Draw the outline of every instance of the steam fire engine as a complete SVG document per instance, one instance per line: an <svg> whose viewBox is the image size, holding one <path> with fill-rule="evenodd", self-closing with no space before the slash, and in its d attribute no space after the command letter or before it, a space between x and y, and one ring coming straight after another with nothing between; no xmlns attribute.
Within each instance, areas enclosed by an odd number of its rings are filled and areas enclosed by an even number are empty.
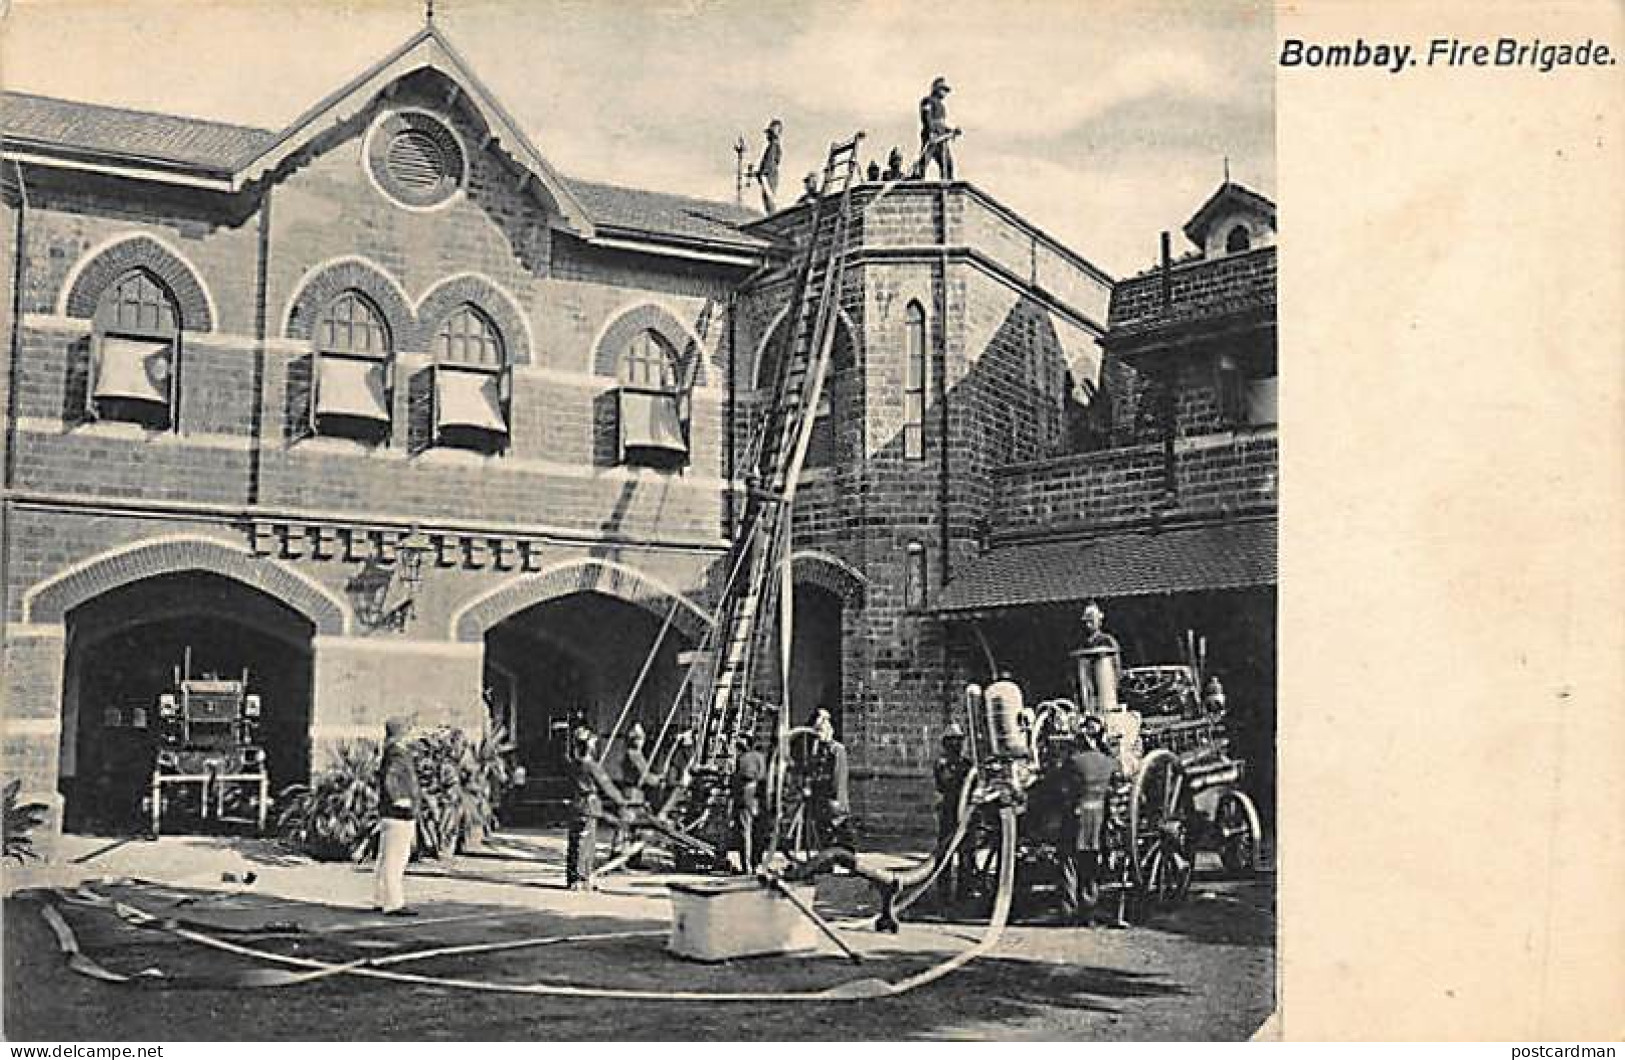
<svg viewBox="0 0 1625 1060"><path fill-rule="evenodd" d="M260 696L248 692L250 674L245 668L239 680L224 680L213 675L192 677L190 648L181 666L175 668L172 690L161 693L157 701L156 747L150 789L146 799L152 837L160 834L165 817L180 814L202 822L251 824L263 832L271 802L265 751L254 741L261 714Z"/></svg>

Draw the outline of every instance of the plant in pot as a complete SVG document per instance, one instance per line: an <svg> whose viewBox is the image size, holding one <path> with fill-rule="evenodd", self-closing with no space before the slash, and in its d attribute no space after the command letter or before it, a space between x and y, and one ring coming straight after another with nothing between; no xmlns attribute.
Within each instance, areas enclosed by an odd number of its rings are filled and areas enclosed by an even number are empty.
<svg viewBox="0 0 1625 1060"><path fill-rule="evenodd" d="M334 751L332 764L308 784L289 785L278 795L277 833L283 844L303 851L320 860L362 860L376 844L379 814L377 776L382 755L378 745L368 739L340 743Z"/></svg>
<svg viewBox="0 0 1625 1060"><path fill-rule="evenodd" d="M423 732L414 747L422 804L418 822L419 847L426 856L438 857L478 847L496 822L496 808L511 774L505 755L512 751L504 729L498 726L475 740L459 729L443 726Z"/></svg>
<svg viewBox="0 0 1625 1060"><path fill-rule="evenodd" d="M13 779L5 784L3 791L3 850L3 858L21 864L30 859L39 859L41 855L34 849L32 831L44 824L49 815L49 809L46 804L37 802L19 803L21 780Z"/></svg>

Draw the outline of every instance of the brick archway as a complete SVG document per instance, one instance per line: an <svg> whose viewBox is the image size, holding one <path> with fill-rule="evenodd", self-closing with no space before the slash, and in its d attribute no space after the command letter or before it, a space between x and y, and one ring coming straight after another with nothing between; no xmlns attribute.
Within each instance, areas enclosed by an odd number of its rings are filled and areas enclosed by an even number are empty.
<svg viewBox="0 0 1625 1060"><path fill-rule="evenodd" d="M664 619L674 600L678 603L671 626L696 643L713 622L712 616L684 595L630 567L604 560L585 559L564 563L535 575L516 578L465 605L451 617L451 635L460 642L480 642L491 628L507 618L542 602L582 592L596 592L628 602Z"/></svg>
<svg viewBox="0 0 1625 1060"><path fill-rule="evenodd" d="M145 541L99 554L36 585L23 596L23 621L42 624L62 622L71 609L114 589L160 575L190 571L212 572L255 588L288 605L313 623L317 635L343 635L349 631L349 615L340 598L310 579L267 557L256 557L245 547L211 537L186 535Z"/></svg>
<svg viewBox="0 0 1625 1060"><path fill-rule="evenodd" d="M763 379L763 369L773 362L771 356L789 325L792 306L786 305L773 317L760 338L750 364L749 389L757 390L771 381ZM859 331L851 317L844 308L837 307L836 324L837 331L830 367L831 373L846 370L857 363L859 352Z"/></svg>
<svg viewBox="0 0 1625 1060"><path fill-rule="evenodd" d="M381 268L362 258L352 257L331 262L314 270L304 278L284 313L284 334L289 338L310 339L315 321L325 305L344 291L353 289L362 292L381 311L397 351L404 342L412 340L416 321L413 310L398 282Z"/></svg>
<svg viewBox="0 0 1625 1060"><path fill-rule="evenodd" d="M822 552L808 550L795 552L792 557L792 576L795 583L813 585L828 591L840 599L844 607L851 608L861 607L864 601L868 580L861 572L836 556Z"/></svg>
<svg viewBox="0 0 1625 1060"><path fill-rule="evenodd" d="M677 355L682 371L687 372L693 365L695 370L694 386L704 387L709 380L704 349L696 337L668 310L656 304L644 302L622 310L607 324L594 346L592 371L598 376L619 377L619 360L624 347L643 330L652 331L661 337Z"/></svg>
<svg viewBox="0 0 1625 1060"><path fill-rule="evenodd" d="M441 280L419 297L415 312L417 328L411 348L425 352L431 348L436 331L440 328L445 318L465 303L473 304L494 323L501 337L508 363L512 365L524 365L532 362L530 325L518 302L509 293L487 278L474 273L464 273Z"/></svg>
<svg viewBox="0 0 1625 1060"><path fill-rule="evenodd" d="M174 296L184 331L211 332L218 326L213 301L198 271L176 251L145 232L121 237L87 254L70 274L62 298L61 309L64 315L84 319L93 318L101 295L114 281L133 268L145 268L159 278Z"/></svg>

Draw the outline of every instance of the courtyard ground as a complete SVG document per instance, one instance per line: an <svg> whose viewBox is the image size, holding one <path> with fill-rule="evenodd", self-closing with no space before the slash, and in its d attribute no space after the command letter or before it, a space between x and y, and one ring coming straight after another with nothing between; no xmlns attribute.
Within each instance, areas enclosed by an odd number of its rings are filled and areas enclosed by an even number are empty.
<svg viewBox="0 0 1625 1060"><path fill-rule="evenodd" d="M312 863L261 841L167 837L153 844L65 836L52 867L11 871L4 909L5 1036L17 1040L672 1039L676 1040L1035 1039L1100 1040L1245 1039L1256 1034L1274 1007L1275 929L1273 876L1221 880L1204 859L1187 903L1128 930L1049 927L1017 920L993 951L940 980L900 996L858 1001L682 1002L520 995L447 986L444 980L718 992L817 991L857 979L901 980L972 945L983 926L970 918L949 922L923 914L891 937L868 928L868 886L849 878L824 878L817 904L865 959L855 967L828 944L813 953L706 965L675 959L664 950L671 917L665 876L635 873L610 877L598 895L563 890L561 837L552 833L503 836L493 854L414 866L407 884L418 918L388 919L370 911L370 874L351 865ZM294 985L247 985L277 967L258 959L210 949L157 927L132 925L94 898L114 898L223 941L269 953L341 963L468 944L587 935L603 937L393 964L392 969L435 981L391 982L336 975ZM73 970L42 910L57 908L83 954L104 972L134 977L127 983L103 982ZM235 889L220 877L253 871L253 886Z"/></svg>

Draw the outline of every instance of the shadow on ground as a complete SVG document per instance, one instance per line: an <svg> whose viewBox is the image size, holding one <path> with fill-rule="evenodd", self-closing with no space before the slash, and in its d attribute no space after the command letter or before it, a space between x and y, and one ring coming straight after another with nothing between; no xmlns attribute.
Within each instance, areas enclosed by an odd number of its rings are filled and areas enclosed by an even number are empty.
<svg viewBox="0 0 1625 1060"><path fill-rule="evenodd" d="M128 985L98 982L70 971L32 896L17 897L5 903L5 1031L11 1039L186 1040L619 1039L750 1040L960 1037L961 1028L1029 1019L1060 1008L1079 1016L1116 1012L1124 1003L1177 996L1184 990L1160 974L999 956L981 959L941 981L902 997L838 1003L656 1002L483 993L445 986L372 981L342 976L296 985L253 988L237 984L244 969L269 967L255 960L206 949L152 928L134 927L93 906L61 905L83 951L111 971L129 975L156 968L167 978L143 977ZM878 943L861 969L831 955L759 959L710 965L679 961L664 952L665 920L589 915L461 902L426 902L417 920L391 920L354 908L164 891L101 888L236 943L284 954L341 962L448 944L613 932L645 932L638 936L481 955L450 956L397 967L441 977L703 991L815 990L867 975L892 980L923 970L942 956Z"/></svg>

